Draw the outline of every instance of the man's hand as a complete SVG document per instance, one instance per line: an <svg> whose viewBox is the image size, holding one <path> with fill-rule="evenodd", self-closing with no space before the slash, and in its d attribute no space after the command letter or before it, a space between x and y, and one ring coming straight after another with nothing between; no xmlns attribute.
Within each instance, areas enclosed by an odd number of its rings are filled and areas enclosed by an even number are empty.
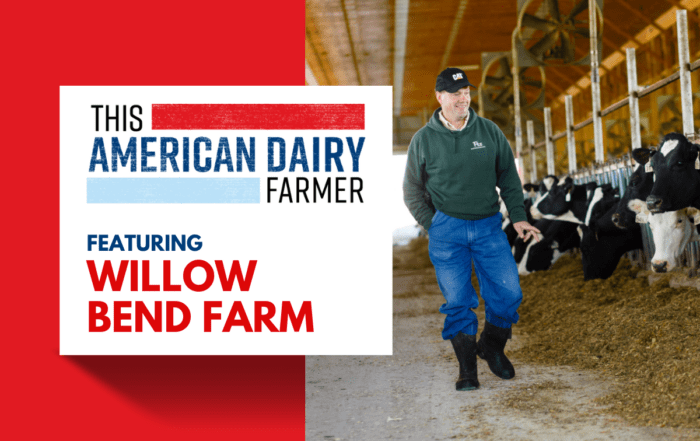
<svg viewBox="0 0 700 441"><path fill-rule="evenodd" d="M530 224L526 221L522 221L512 224L517 233L519 238L523 239L524 242L527 242L531 236L534 237L537 242L539 242L539 238L536 233L541 234L541 232L535 227ZM525 235L525 231L527 234Z"/></svg>

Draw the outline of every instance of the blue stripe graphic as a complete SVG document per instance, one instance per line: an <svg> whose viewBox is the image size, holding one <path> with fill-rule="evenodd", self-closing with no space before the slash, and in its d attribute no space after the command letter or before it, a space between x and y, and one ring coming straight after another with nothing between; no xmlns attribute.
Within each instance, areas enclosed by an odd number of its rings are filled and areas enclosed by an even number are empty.
<svg viewBox="0 0 700 441"><path fill-rule="evenodd" d="M222 203L226 204L247 203L260 204L260 178L87 178L87 203Z"/></svg>

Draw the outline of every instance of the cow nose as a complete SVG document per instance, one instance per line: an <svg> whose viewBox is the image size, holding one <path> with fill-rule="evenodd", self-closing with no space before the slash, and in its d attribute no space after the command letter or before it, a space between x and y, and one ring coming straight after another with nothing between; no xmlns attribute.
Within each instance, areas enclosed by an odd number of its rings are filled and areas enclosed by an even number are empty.
<svg viewBox="0 0 700 441"><path fill-rule="evenodd" d="M662 203L662 199L657 197L658 196L651 195L646 198L647 208L650 210L659 209Z"/></svg>
<svg viewBox="0 0 700 441"><path fill-rule="evenodd" d="M668 262L664 261L663 262L657 263L652 262L652 268L654 272L661 273L666 273L667 263Z"/></svg>

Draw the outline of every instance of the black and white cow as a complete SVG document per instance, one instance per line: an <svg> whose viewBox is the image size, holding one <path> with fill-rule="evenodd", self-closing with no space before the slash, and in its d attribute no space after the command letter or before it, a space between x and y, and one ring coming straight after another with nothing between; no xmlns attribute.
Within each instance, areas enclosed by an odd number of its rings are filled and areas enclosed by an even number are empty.
<svg viewBox="0 0 700 441"><path fill-rule="evenodd" d="M561 220L580 224L584 222L590 193L590 186L584 185L574 185L573 180L569 177L567 177L556 185L552 186L548 192L537 199L531 209L531 213L534 219L540 219L544 218Z"/></svg>
<svg viewBox="0 0 700 441"><path fill-rule="evenodd" d="M531 183L527 183L523 185L524 193L524 197L526 201L528 197L529 198L532 199L537 197L538 193L539 185Z"/></svg>
<svg viewBox="0 0 700 441"><path fill-rule="evenodd" d="M523 186L524 192L524 206L528 223L534 224L534 220L531 215L530 208L532 205L532 198L545 194L554 185L558 182L558 178L552 175L548 175L537 185L528 183ZM517 233L512 224L511 219L507 216L507 212L506 210L502 222L502 228L506 234L510 245L513 246L517 237ZM500 199L501 205L501 212L504 213L505 205Z"/></svg>
<svg viewBox="0 0 700 441"><path fill-rule="evenodd" d="M590 227L595 231L597 228L591 226L597 222L604 221L608 224L612 225L612 211L609 218L601 219L604 215L607 216L607 211L609 211L613 205L617 205L619 199L618 190L613 188L611 184L604 184L600 186L590 186L595 183L589 183L588 191L587 208L583 224Z"/></svg>
<svg viewBox="0 0 700 441"><path fill-rule="evenodd" d="M695 168L695 162L700 149L700 145L690 142L684 135L677 133L670 133L663 138L658 151L643 149L639 149L644 153L648 153L653 170L654 182L650 195L646 199L648 211L652 213L672 212L688 207L700 208L700 173Z"/></svg>
<svg viewBox="0 0 700 441"><path fill-rule="evenodd" d="M601 204L601 210L608 209L602 213L592 214L587 224L579 225L577 229L580 236L580 246L584 276L584 280L599 279L606 279L612 275L625 252L643 248L641 229L635 222L632 227L625 229L618 228L613 222L613 214L618 211L618 200L612 199Z"/></svg>
<svg viewBox="0 0 700 441"><path fill-rule="evenodd" d="M532 272L545 270L550 268L553 263L557 261L565 251L575 248L579 246L579 239L575 229L576 225L570 222L560 221L545 219L535 221L534 226L540 230L543 234L538 235L539 242L532 239L526 243L521 239L517 238L513 247L513 251L514 257L518 266L518 271L520 275L526 275Z"/></svg>
<svg viewBox="0 0 700 441"><path fill-rule="evenodd" d="M594 182L581 185L574 185L572 178L568 177L551 189L548 193L537 200L531 210L534 219L543 218L560 220L580 224L588 224L592 215L599 215L610 207L601 208L617 197L617 190L612 188L610 184L599 186Z"/></svg>

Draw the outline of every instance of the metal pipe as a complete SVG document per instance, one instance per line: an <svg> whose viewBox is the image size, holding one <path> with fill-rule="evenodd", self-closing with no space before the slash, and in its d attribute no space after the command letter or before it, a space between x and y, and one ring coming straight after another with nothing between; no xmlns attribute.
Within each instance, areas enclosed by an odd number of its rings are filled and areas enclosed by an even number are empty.
<svg viewBox="0 0 700 441"><path fill-rule="evenodd" d="M682 104L683 126L683 133L692 139L695 137L694 124L690 70L690 63L687 19L687 10L680 9L676 11L677 21L677 31L679 58L681 95Z"/></svg>
<svg viewBox="0 0 700 441"><path fill-rule="evenodd" d="M631 150L642 147L641 140L641 134L639 110L639 100L636 95L638 88L636 61L636 53L634 48L626 48L627 62L627 70L629 101L630 121L631 137Z"/></svg>
<svg viewBox="0 0 700 441"><path fill-rule="evenodd" d="M480 84L478 88L479 109L477 113L481 118L485 117L484 106L484 94L482 85Z"/></svg>
<svg viewBox="0 0 700 441"><path fill-rule="evenodd" d="M547 166L547 173L554 176L555 172L554 156L553 145L551 138L552 134L551 117L551 107L545 107L544 110L545 138L546 144Z"/></svg>
<svg viewBox="0 0 700 441"><path fill-rule="evenodd" d="M601 107L601 96L600 87L599 64L597 28L597 17L596 0L588 0L589 17L591 76L592 108L592 115L594 126L595 154L596 162L601 163L605 161L605 155L603 141L603 137L602 118L600 113Z"/></svg>
<svg viewBox="0 0 700 441"><path fill-rule="evenodd" d="M575 136L573 130L573 122L574 120L572 95L565 95L566 120L567 144L569 168L569 172L571 173L575 172L577 168L577 164L575 140Z"/></svg>
<svg viewBox="0 0 700 441"><path fill-rule="evenodd" d="M522 155L522 146L523 142L522 137L521 111L520 96L520 75L519 58L517 48L515 42L517 31L517 29L512 32L512 69L513 83L514 105L515 141L516 139L516 158L520 158Z"/></svg>
<svg viewBox="0 0 700 441"><path fill-rule="evenodd" d="M532 184L537 182L537 164L536 153L534 148L535 140L534 127L534 123L532 120L528 120L526 126L527 124L527 133L529 149L530 153L531 165L531 170L530 175Z"/></svg>

